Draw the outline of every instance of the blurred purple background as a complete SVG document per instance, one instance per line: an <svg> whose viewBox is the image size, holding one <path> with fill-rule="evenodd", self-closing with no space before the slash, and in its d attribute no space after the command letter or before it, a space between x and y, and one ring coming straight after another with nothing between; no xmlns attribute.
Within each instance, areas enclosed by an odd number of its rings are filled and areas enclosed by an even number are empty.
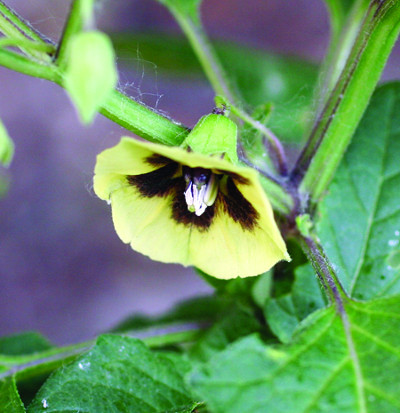
<svg viewBox="0 0 400 413"><path fill-rule="evenodd" d="M114 145L126 131L99 115L91 127L80 126L70 101L62 89L48 82L28 77L0 67L0 115L16 145L16 154L9 171L11 183L7 196L0 200L0 335L29 330L38 330L60 345L88 339L111 327L123 318L137 311L158 314L180 300L210 291L209 287L190 269L154 262L134 252L119 240L112 226L109 207L94 195L92 189L92 174L96 154L105 148ZM322 58L327 43L328 27L326 12L322 0L295 0L283 2L279 0L227 0L220 2L205 0L202 10L207 29L212 37L235 41L261 49L295 55L316 61ZM204 82L163 78L152 65L142 63L139 58L121 62L124 69L120 76L120 86L130 95L143 97L147 103L163 111L173 118L191 126L213 106L213 92ZM180 32L167 10L152 0L109 0L99 2L98 27L107 32L123 30ZM8 4L53 40L58 40L70 3L66 0L7 0ZM398 52L386 73L386 78L395 78L397 74Z"/></svg>

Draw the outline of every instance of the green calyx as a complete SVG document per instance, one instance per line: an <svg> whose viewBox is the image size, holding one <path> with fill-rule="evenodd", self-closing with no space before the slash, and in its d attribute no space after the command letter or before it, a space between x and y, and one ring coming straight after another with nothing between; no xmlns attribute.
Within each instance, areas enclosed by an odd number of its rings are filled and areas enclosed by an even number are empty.
<svg viewBox="0 0 400 413"><path fill-rule="evenodd" d="M222 114L216 114L212 113L201 118L186 138L182 146L188 147L195 152L210 156L217 155L221 155L227 160L233 163L238 163L237 150L237 127L234 122Z"/></svg>

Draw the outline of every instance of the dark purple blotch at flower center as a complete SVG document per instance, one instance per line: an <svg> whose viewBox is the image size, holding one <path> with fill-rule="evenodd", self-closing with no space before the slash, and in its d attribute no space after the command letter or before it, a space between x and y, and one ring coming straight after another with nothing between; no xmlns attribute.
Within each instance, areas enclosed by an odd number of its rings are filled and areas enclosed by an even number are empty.
<svg viewBox="0 0 400 413"><path fill-rule="evenodd" d="M259 215L250 202L246 200L234 182L249 185L248 179L230 171L219 170L215 171L202 168L190 168L159 154L154 154L146 159L147 163L158 168L150 172L138 175L127 175L126 179L129 184L137 189L141 196L145 198L162 197L171 197L171 217L178 223L190 227L195 227L203 231L207 230L212 224L216 216L225 213L235 222L241 225L243 230L251 231L256 227ZM197 215L194 210L189 210L187 196L188 187L191 182L193 187L199 188L209 183L212 178L218 187L215 199L212 204L200 209L201 214Z"/></svg>

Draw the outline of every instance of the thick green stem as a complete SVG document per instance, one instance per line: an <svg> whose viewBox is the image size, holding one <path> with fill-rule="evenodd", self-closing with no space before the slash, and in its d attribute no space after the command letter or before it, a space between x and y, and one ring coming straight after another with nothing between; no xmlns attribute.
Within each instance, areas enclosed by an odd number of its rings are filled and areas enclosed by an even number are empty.
<svg viewBox="0 0 400 413"><path fill-rule="evenodd" d="M178 146L183 142L189 131L186 127L182 126L159 114L143 104L135 101L116 89L111 95L100 111L103 115L127 129L148 140L172 146Z"/></svg>
<svg viewBox="0 0 400 413"><path fill-rule="evenodd" d="M343 9L343 4L335 0L329 2L331 14L331 38L328 52L320 71L320 81L321 87L318 88L318 92L317 101L319 106L318 113L322 110L323 106L326 102L326 97L327 93L331 92L335 85L345 65L358 33L368 6L369 0L355 0L351 8L347 13ZM335 8L342 9L335 13Z"/></svg>
<svg viewBox="0 0 400 413"><path fill-rule="evenodd" d="M30 59L26 57L6 49L0 49L0 65L21 73L31 76L48 80L56 83L60 83L61 79L61 75L57 67L51 64L42 64Z"/></svg>
<svg viewBox="0 0 400 413"><path fill-rule="evenodd" d="M22 50L27 50L30 55L32 51L36 51L43 52L49 55L53 54L55 51L55 47L51 44L35 42L30 40L24 39L18 39L5 37L0 39L0 48L13 47L17 47Z"/></svg>
<svg viewBox="0 0 400 413"><path fill-rule="evenodd" d="M400 0L372 0L344 69L323 110L318 117L308 140L301 154L291 175L293 181L300 183L300 190L303 195L303 199L309 200L313 206L319 200L326 190L337 168L366 107L400 31Z"/></svg>

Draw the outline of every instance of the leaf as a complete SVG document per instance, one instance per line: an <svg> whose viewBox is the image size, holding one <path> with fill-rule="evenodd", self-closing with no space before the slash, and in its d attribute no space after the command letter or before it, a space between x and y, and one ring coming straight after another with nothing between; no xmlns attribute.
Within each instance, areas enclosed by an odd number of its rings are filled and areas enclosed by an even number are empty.
<svg viewBox="0 0 400 413"><path fill-rule="evenodd" d="M46 338L40 334L36 332L27 332L13 335L0 338L0 354L3 355L15 356L18 355L26 355L43 351L50 349L52 346Z"/></svg>
<svg viewBox="0 0 400 413"><path fill-rule="evenodd" d="M269 326L275 335L284 343L288 343L297 327L301 321L314 311L325 306L324 297L316 278L315 273L310 264L306 264L296 268L295 273L295 280L290 293L276 298L271 299L265 304L264 314Z"/></svg>
<svg viewBox="0 0 400 413"><path fill-rule="evenodd" d="M88 345L84 343L62 348L51 347L50 343L42 336L37 333L23 333L12 336L0 338L0 383L8 383L13 385L17 385L20 398L26 405L30 403L33 397L45 380L54 370L76 358L78 354L87 349ZM10 392L11 387L4 387L2 391Z"/></svg>
<svg viewBox="0 0 400 413"><path fill-rule="evenodd" d="M75 105L80 115L82 122L86 124L90 123L98 110L105 102L109 97L117 82L117 73L113 48L110 39L103 33L96 31L90 31L86 32L80 32L71 38L68 48L68 58L66 71L64 79L64 86Z"/></svg>
<svg viewBox="0 0 400 413"><path fill-rule="evenodd" d="M6 379L1 381L0 382L0 411L8 413L25 413L25 408L19 396L14 377L10 377Z"/></svg>
<svg viewBox="0 0 400 413"><path fill-rule="evenodd" d="M318 311L307 318L295 335L290 345L267 346L254 334L233 344L192 372L190 382L195 390L205 401L211 412L248 413L306 413L353 413L358 412L379 413L386 412L395 413L400 412L400 334L400 296L363 303L347 302L342 318L333 307Z"/></svg>
<svg viewBox="0 0 400 413"><path fill-rule="evenodd" d="M400 108L400 83L391 83L377 89L336 174L335 178L329 188L329 194L320 205L317 230L327 254L337 269L338 276L347 292L352 296L359 299L367 299L400 292L400 268L395 268L389 265L390 256L398 247L400 239L400 142L399 138L400 122L398 115Z"/></svg>
<svg viewBox="0 0 400 413"><path fill-rule="evenodd" d="M224 349L229 344L240 338L255 332L261 332L262 328L254 313L244 307L243 308L232 305L231 307L226 310L224 315L196 342L190 350L189 354L192 360L200 361L204 361L208 359L214 354Z"/></svg>
<svg viewBox="0 0 400 413"><path fill-rule="evenodd" d="M158 326L162 326L179 323L197 322L202 323L212 322L216 320L225 309L228 303L227 300L221 297L213 296L206 296L202 297L198 297L184 301L178 304L170 311L160 317L151 317L138 314L128 318L112 329L112 332L123 332L131 330L136 330Z"/></svg>
<svg viewBox="0 0 400 413"><path fill-rule="evenodd" d="M193 399L183 380L183 375L187 372L189 365L177 356L153 353L139 340L127 337L105 335L99 337L93 349L73 363L52 375L40 390L27 410L29 412L56 412L67 411L94 412L98 413L105 412L110 413L123 411L140 413L163 412L191 412L197 404Z"/></svg>
<svg viewBox="0 0 400 413"><path fill-rule="evenodd" d="M7 167L10 164L13 157L14 151L14 146L13 142L9 136L6 129L1 121L0 122L0 162L3 166Z"/></svg>
<svg viewBox="0 0 400 413"><path fill-rule="evenodd" d="M317 67L311 63L298 59L275 55L264 51L251 49L222 42L215 42L214 47L226 72L241 94L247 104L255 107L272 101L273 108L268 125L281 137L299 142L308 125L313 96L313 90L317 75ZM164 34L160 35L145 35L134 33L124 33L111 36L117 53L120 57L138 59L138 52L141 63L151 62L156 65L158 71L170 76L184 77L191 79L195 77L204 76L197 59L189 45L184 39Z"/></svg>

